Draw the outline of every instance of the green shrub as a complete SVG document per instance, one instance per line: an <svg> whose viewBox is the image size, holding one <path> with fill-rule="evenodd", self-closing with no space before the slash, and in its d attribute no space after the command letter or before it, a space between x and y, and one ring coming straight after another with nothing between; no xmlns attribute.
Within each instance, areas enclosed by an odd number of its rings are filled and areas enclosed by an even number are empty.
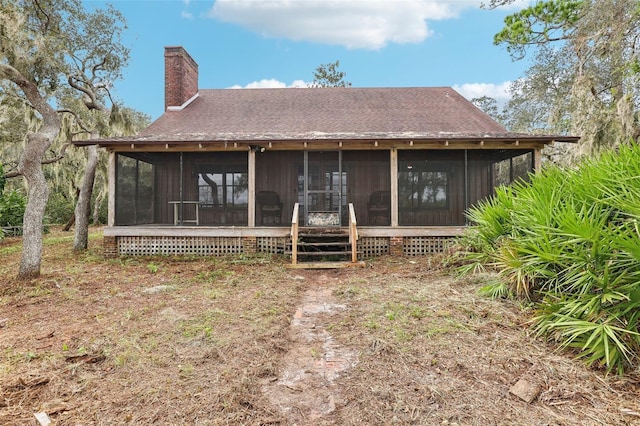
<svg viewBox="0 0 640 426"><path fill-rule="evenodd" d="M631 144L584 163L577 169L570 171L552 167L533 177L530 183L520 183L510 188L500 188L495 196L471 209L467 215L475 224L464 240L470 249L466 256L472 265L479 262L496 270L513 293L536 301L537 312L533 320L536 331L555 340L563 347L575 349L587 363L621 373L638 365L640 353L640 337L638 333L640 305L640 147Z"/></svg>
<svg viewBox="0 0 640 426"><path fill-rule="evenodd" d="M49 197L45 213L45 223L54 224L65 224L75 215L75 200L70 200L69 197L59 193L52 193ZM106 224L108 212L106 200L103 200L99 206L98 223ZM92 204L95 204L96 198L94 193ZM93 209L91 214L93 215Z"/></svg>
<svg viewBox="0 0 640 426"><path fill-rule="evenodd" d="M51 193L48 200L45 212L45 223L56 224L64 224L74 215L75 205L73 201L59 193Z"/></svg>
<svg viewBox="0 0 640 426"><path fill-rule="evenodd" d="M0 193L0 227L5 227L22 226L26 203L25 196L18 191L14 190L7 194L1 195Z"/></svg>

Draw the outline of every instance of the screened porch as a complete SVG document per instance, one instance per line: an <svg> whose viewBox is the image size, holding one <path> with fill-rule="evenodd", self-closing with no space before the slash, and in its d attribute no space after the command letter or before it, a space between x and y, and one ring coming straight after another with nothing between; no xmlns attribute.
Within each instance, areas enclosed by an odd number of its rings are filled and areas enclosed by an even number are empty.
<svg viewBox="0 0 640 426"><path fill-rule="evenodd" d="M115 157L114 226L148 226L247 227L252 228L289 227L294 204L299 203L299 222L305 226L341 227L346 225L348 203L354 206L359 227L429 227L466 225L465 211L469 207L492 194L496 186L527 178L533 169L534 161L533 149L482 150L442 149L298 151L258 150L243 151L195 152L118 152Z"/></svg>

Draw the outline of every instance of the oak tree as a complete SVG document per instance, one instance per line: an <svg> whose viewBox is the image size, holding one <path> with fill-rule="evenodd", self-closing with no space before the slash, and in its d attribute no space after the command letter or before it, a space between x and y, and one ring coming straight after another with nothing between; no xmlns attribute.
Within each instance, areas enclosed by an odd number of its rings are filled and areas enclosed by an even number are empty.
<svg viewBox="0 0 640 426"><path fill-rule="evenodd" d="M514 86L514 97L507 110L512 125L516 122L520 128L526 121L526 114L530 115L534 128L545 122L548 129L581 134L579 150L573 150L576 156L594 154L602 149L637 139L640 135L640 123L637 116L640 103L640 0L551 0L539 2L507 17L504 28L495 35L494 43L505 46L514 59L520 59L532 49L536 54L533 65L522 80ZM494 7L512 2L512 0L492 0L489 6Z"/></svg>
<svg viewBox="0 0 640 426"><path fill-rule="evenodd" d="M82 96L86 108L91 109L101 100L99 92L103 89L107 90L128 58L128 50L121 46L119 38L122 16L113 9L86 11L79 0L0 0L0 79L10 90L2 92L3 96L16 95L37 117L38 125L28 130L25 136L24 146L14 172L24 177L27 188L27 205L23 222L23 249L18 278L34 278L40 275L42 253L42 228L45 209L49 193L42 164L51 145L62 136L63 116L74 111L58 109L56 98L65 88L71 88Z"/></svg>

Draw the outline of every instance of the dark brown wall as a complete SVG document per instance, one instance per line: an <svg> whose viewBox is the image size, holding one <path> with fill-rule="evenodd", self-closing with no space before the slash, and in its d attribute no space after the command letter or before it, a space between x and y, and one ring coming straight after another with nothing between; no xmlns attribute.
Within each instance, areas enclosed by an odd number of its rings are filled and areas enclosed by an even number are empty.
<svg viewBox="0 0 640 426"><path fill-rule="evenodd" d="M283 204L283 210L282 219L283 223L290 223L291 219L293 206L298 200L299 193L298 188L298 172L304 165L304 156L303 152L284 151L268 151L256 154L256 192L265 190L277 192ZM256 220L258 224L260 219L256 214Z"/></svg>
<svg viewBox="0 0 640 426"><path fill-rule="evenodd" d="M372 224L372 219L369 216L367 207L371 194L376 191L390 191L390 153L387 151L346 151L343 155L343 167L347 172L347 203L353 203L358 224L366 226ZM384 221L377 216L373 224L384 225Z"/></svg>

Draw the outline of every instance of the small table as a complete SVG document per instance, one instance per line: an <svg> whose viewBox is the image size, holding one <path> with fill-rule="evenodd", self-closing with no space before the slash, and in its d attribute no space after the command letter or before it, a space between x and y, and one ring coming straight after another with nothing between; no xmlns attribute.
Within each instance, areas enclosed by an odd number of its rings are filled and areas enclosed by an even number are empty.
<svg viewBox="0 0 640 426"><path fill-rule="evenodd" d="M200 201L186 201L169 201L169 205L173 205L174 217L174 225L178 225L178 218L179 213L178 208L180 204L187 205L195 205L195 220L182 220L182 223L193 223L199 226L199 213Z"/></svg>

